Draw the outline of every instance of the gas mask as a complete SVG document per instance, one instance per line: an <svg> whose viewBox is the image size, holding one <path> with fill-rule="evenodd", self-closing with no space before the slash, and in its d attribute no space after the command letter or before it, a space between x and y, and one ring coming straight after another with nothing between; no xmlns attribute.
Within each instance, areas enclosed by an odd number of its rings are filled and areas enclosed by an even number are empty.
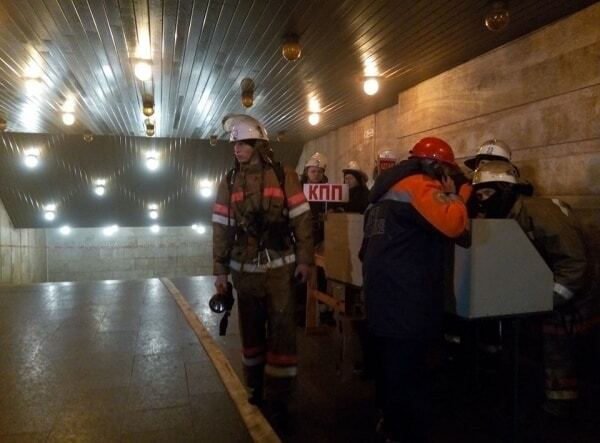
<svg viewBox="0 0 600 443"><path fill-rule="evenodd" d="M478 187L478 189L489 188L494 190L495 192L485 200L480 201L479 205L485 214L485 218L496 218L501 219L507 217L515 202L517 197L517 193L511 183L495 182L493 183L485 183L485 186Z"/></svg>

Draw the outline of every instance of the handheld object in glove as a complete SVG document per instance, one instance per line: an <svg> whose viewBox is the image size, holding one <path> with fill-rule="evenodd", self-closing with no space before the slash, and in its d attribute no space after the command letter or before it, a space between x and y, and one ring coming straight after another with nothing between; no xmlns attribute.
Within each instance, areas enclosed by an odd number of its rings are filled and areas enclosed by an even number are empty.
<svg viewBox="0 0 600 443"><path fill-rule="evenodd" d="M212 311L217 314L224 313L219 325L219 335L222 336L226 335L226 331L228 326L228 318L235 302L233 295L233 287L231 283L227 281L227 289L225 293L217 293L213 295L209 301L209 306Z"/></svg>

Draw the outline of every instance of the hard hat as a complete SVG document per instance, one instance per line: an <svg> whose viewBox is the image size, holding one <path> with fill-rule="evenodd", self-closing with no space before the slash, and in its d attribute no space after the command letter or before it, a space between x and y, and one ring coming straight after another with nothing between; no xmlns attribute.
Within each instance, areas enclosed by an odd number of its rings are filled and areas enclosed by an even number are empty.
<svg viewBox="0 0 600 443"><path fill-rule="evenodd" d="M434 137L425 137L417 142L409 153L411 157L423 158L436 160L453 166L457 166L452 149L448 143L441 139Z"/></svg>
<svg viewBox="0 0 600 443"><path fill-rule="evenodd" d="M326 157L322 154L318 152L316 152L307 160L304 166L304 168L313 167L318 167L324 170L326 169L327 165L327 161Z"/></svg>
<svg viewBox="0 0 600 443"><path fill-rule="evenodd" d="M268 137L266 129L264 127L259 121L248 115L237 114L235 115L228 115L223 120L223 127L225 131L230 133L230 142L249 140L261 140L268 141Z"/></svg>
<svg viewBox="0 0 600 443"><path fill-rule="evenodd" d="M487 158L491 159L504 160L510 162L511 158L511 150L506 143L500 140L492 139L484 142L480 147L475 157L470 158L464 161L464 164L471 169L475 169L478 161L482 158Z"/></svg>
<svg viewBox="0 0 600 443"><path fill-rule="evenodd" d="M344 175L353 172L355 172L361 175L364 180L365 184L368 180L368 176L360 167L356 161L352 160L347 165L342 171Z"/></svg>
<svg viewBox="0 0 600 443"><path fill-rule="evenodd" d="M390 150L383 150L378 152L377 159L377 164L378 172L381 172L390 168L394 166L398 159L394 152Z"/></svg>
<svg viewBox="0 0 600 443"><path fill-rule="evenodd" d="M518 173L515 167L509 162L497 160L493 160L484 164L483 164L474 171L472 183L475 186L481 184L493 182L503 182L513 184L518 184Z"/></svg>

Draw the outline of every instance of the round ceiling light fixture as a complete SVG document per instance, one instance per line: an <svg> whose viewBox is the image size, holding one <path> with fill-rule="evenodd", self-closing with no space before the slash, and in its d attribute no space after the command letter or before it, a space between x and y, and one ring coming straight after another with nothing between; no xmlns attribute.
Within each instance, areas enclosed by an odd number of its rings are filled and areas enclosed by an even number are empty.
<svg viewBox="0 0 600 443"><path fill-rule="evenodd" d="M75 121L75 117L74 113L68 112L66 112L62 114L62 118L63 124L67 126L71 126L73 125Z"/></svg>
<svg viewBox="0 0 600 443"><path fill-rule="evenodd" d="M308 120L311 125L314 126L318 125L320 121L320 114L318 113L312 113L310 114L309 115Z"/></svg>
<svg viewBox="0 0 600 443"><path fill-rule="evenodd" d="M151 151L146 154L146 166L150 171L154 171L158 169L159 165L158 153L154 151Z"/></svg>
<svg viewBox="0 0 600 443"><path fill-rule="evenodd" d="M144 123L145 123L146 136L154 136L155 134L155 124L154 119L150 118L146 118Z"/></svg>
<svg viewBox="0 0 600 443"><path fill-rule="evenodd" d="M87 143L91 143L93 139L93 134L91 131L87 130L83 133L83 140Z"/></svg>
<svg viewBox="0 0 600 443"><path fill-rule="evenodd" d="M155 234L159 232L160 230L160 226L158 224L154 224L150 227L150 231Z"/></svg>
<svg viewBox="0 0 600 443"><path fill-rule="evenodd" d="M370 96L375 95L379 90L379 82L377 78L375 77L370 77L365 79L363 85L363 89L365 93L366 94Z"/></svg>
<svg viewBox="0 0 600 443"><path fill-rule="evenodd" d="M39 163L40 153L39 149L29 149L25 151L24 159L23 159L25 166L29 168L33 168L37 167Z"/></svg>
<svg viewBox="0 0 600 443"><path fill-rule="evenodd" d="M59 232L63 235L65 236L70 234L71 233L71 229L70 226L66 225L64 225L60 227Z"/></svg>
<svg viewBox="0 0 600 443"><path fill-rule="evenodd" d="M135 75L139 80L144 81L149 80L152 76L152 67L150 63L146 60L139 60L134 67L134 71Z"/></svg>
<svg viewBox="0 0 600 443"><path fill-rule="evenodd" d="M255 84L253 80L249 78L244 78L241 82L240 87L241 85L241 102L244 107L249 108L254 105L253 104L255 88Z"/></svg>
<svg viewBox="0 0 600 443"><path fill-rule="evenodd" d="M149 212L148 214L150 218L154 220L158 219L159 215L158 209L158 205L154 204L149 204L148 206Z"/></svg>
<svg viewBox="0 0 600 443"><path fill-rule="evenodd" d="M106 190L106 181L104 180L97 180L95 183L94 189L94 193L99 196L103 196L105 194Z"/></svg>
<svg viewBox="0 0 600 443"><path fill-rule="evenodd" d="M284 36L284 41L282 45L282 54L285 59L289 61L294 61L298 60L301 56L301 47L298 35L294 33L291 33Z"/></svg>
<svg viewBox="0 0 600 443"><path fill-rule="evenodd" d="M497 32L501 31L506 28L509 22L510 17L508 9L504 1L494 1L486 14L484 18L484 22L487 29L493 32Z"/></svg>
<svg viewBox="0 0 600 443"><path fill-rule="evenodd" d="M56 205L54 204L49 204L45 206L44 205L43 211L44 209L44 219L48 221L52 221L55 220L56 216Z"/></svg>

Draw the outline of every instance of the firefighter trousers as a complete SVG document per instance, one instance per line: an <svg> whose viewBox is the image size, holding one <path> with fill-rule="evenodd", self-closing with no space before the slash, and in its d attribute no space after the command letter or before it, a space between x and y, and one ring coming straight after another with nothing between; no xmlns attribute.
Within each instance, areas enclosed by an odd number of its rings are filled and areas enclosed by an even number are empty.
<svg viewBox="0 0 600 443"><path fill-rule="evenodd" d="M242 358L246 383L252 398L262 398L262 389L268 402L286 402L292 390L294 380L297 373L297 362L294 281L295 264L290 264L260 272L242 272L232 271L232 281L237 292L240 333L242 342Z"/></svg>

